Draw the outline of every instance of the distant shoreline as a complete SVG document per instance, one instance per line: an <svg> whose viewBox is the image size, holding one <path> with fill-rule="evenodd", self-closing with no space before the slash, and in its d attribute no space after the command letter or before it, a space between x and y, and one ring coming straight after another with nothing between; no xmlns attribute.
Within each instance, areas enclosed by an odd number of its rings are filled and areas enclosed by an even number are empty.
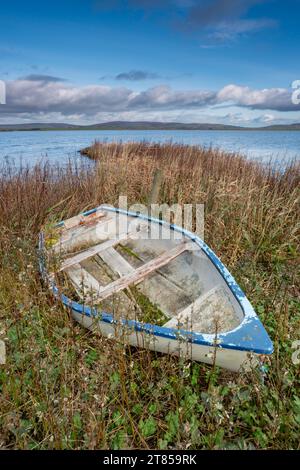
<svg viewBox="0 0 300 470"><path fill-rule="evenodd" d="M149 130L158 131L300 131L300 123L298 123L287 125L278 125L259 127L245 127L228 125L214 124L181 123L159 122L142 122L116 121L85 126L83 125L76 125L61 123L37 123L0 125L0 132L29 131L77 131L75 130L81 131L85 130L89 131L93 130L106 131L145 131Z"/></svg>

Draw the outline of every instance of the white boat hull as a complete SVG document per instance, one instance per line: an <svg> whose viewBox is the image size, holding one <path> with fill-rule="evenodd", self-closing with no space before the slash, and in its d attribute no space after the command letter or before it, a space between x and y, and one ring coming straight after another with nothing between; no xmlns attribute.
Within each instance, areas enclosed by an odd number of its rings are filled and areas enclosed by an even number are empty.
<svg viewBox="0 0 300 470"><path fill-rule="evenodd" d="M126 327L92 318L72 310L72 317L80 324L84 327L94 332L98 330L101 334L110 339L114 339L135 347L139 347L166 354L183 357L187 359L221 367L235 372L248 371L258 363L259 359L259 355L245 351L201 345L181 340L165 338L154 334L147 334L146 332L130 331Z"/></svg>
<svg viewBox="0 0 300 470"><path fill-rule="evenodd" d="M66 256L60 265L57 273L49 273L46 264L44 234L40 234L40 270L55 296L61 299L64 305L70 309L75 320L88 329L101 332L105 336L133 346L145 348L161 353L175 355L217 366L233 371L247 370L256 365L262 356L273 354L272 342L247 298L234 279L212 250L199 237L177 226L143 215L105 206L100 207L61 222L56 226L61 232L51 252L57 255L62 250ZM133 285L164 313L163 321L147 323L145 319L136 316L136 303L132 302L132 293L127 297L123 291ZM66 296L56 282L55 275L62 271L66 273L81 300L76 301ZM94 257L98 256L114 274L109 280L97 277L99 273L99 258L96 264L85 264ZM108 307L101 303L119 293L123 295L121 304L124 310L116 316L113 301ZM130 259L116 251L116 246L127 241ZM136 256L140 263L135 266ZM89 246L82 246L83 242Z"/></svg>

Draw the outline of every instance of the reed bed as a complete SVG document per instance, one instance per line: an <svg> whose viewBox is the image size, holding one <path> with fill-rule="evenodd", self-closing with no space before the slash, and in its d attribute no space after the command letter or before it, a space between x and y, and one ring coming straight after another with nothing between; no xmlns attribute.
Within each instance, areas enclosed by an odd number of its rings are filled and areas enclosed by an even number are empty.
<svg viewBox="0 0 300 470"><path fill-rule="evenodd" d="M299 280L298 276L300 167L294 162L281 171L246 160L242 156L209 149L173 144L151 144L144 142L103 144L96 143L81 153L95 161L95 166L69 164L65 167L54 167L47 164L17 170L4 166L0 180L0 338L6 343L7 361L0 369L0 448L37 449L155 448L170 449L210 449L299 448L300 405L299 390L299 369L293 343L300 339ZM93 335L71 321L69 315L41 283L37 268L37 236L41 226L94 207L102 203L117 205L119 195L126 195L129 203L147 203L154 172L159 167L163 172L163 181L159 196L159 203L205 204L205 240L215 251L232 272L250 299L274 342L275 351L267 364L268 371L263 376L256 371L240 375L207 366L128 347L105 338Z"/></svg>

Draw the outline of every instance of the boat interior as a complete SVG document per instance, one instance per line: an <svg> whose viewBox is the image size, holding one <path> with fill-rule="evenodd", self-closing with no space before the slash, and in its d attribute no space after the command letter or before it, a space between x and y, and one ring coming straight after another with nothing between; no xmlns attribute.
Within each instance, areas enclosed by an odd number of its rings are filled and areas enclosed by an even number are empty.
<svg viewBox="0 0 300 470"><path fill-rule="evenodd" d="M78 215L67 220L61 225L45 232L45 243L47 251L49 269L59 289L74 301L95 307L100 311L112 314L115 318L134 319L141 322L154 324L168 328L181 329L208 334L223 333L235 329L243 319L242 308L217 268L197 243L181 233L173 230L167 225L100 208L88 215Z"/></svg>

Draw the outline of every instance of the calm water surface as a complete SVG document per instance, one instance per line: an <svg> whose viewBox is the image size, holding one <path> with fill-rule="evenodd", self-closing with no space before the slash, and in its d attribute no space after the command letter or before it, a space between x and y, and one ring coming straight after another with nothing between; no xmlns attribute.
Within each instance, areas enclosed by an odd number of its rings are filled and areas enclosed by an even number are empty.
<svg viewBox="0 0 300 470"><path fill-rule="evenodd" d="M80 149L89 145L96 140L103 141L143 141L162 142L169 141L180 143L198 145L204 147L213 147L232 152L239 152L250 158L263 162L267 162L271 159L284 166L285 162L295 158L300 160L300 132L294 131L185 131L30 131L22 132L16 131L14 132L0 132L0 164L7 160L17 166L21 164L32 166L39 162L47 160L52 163L66 164L69 160L78 161L88 160L77 153Z"/></svg>

